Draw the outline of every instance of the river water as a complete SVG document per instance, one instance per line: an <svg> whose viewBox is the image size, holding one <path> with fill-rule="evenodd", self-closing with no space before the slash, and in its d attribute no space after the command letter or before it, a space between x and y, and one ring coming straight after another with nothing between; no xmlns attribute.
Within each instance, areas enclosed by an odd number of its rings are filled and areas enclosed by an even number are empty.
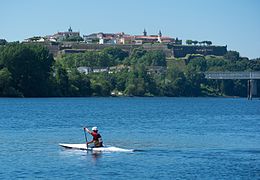
<svg viewBox="0 0 260 180"><path fill-rule="evenodd" d="M0 179L135 179L260 179L260 100L251 101L241 98L132 98L36 98L29 99L2 98L0 102ZM98 126L102 135L105 144L122 148L138 150L134 152L95 153L76 150L67 150L59 147L58 143L84 143L83 126Z"/></svg>

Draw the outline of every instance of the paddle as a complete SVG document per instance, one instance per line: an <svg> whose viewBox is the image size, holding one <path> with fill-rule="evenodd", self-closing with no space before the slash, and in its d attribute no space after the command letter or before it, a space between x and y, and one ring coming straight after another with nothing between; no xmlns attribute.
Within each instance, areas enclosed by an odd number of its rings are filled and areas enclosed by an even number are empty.
<svg viewBox="0 0 260 180"><path fill-rule="evenodd" d="M86 143L86 147L88 148L88 144L87 143L88 143L87 139L87 135L85 129L86 128L83 128L85 137Z"/></svg>

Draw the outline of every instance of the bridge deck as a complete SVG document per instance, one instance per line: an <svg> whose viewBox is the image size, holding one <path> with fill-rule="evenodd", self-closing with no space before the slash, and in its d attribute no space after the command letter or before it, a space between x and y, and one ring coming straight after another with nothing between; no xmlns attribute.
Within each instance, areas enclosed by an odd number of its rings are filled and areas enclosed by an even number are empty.
<svg viewBox="0 0 260 180"><path fill-rule="evenodd" d="M205 73L205 78L208 79L248 79L246 80L253 79L260 79L260 72L205 72L204 75Z"/></svg>

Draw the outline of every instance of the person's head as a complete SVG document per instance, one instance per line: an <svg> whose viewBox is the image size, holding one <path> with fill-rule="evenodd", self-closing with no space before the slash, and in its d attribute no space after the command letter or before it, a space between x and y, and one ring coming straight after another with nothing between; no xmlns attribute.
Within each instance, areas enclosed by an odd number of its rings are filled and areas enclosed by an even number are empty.
<svg viewBox="0 0 260 180"><path fill-rule="evenodd" d="M92 131L97 132L98 130L98 128L96 127L92 127Z"/></svg>

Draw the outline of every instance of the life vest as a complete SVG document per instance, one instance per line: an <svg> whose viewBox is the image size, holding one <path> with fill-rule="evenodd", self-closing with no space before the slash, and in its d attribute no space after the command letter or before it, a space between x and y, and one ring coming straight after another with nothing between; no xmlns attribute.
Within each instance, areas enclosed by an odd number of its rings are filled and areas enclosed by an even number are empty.
<svg viewBox="0 0 260 180"><path fill-rule="evenodd" d="M103 145L103 143L102 138L100 134L96 132L92 132L91 134L93 137L94 146L97 147L102 147Z"/></svg>

